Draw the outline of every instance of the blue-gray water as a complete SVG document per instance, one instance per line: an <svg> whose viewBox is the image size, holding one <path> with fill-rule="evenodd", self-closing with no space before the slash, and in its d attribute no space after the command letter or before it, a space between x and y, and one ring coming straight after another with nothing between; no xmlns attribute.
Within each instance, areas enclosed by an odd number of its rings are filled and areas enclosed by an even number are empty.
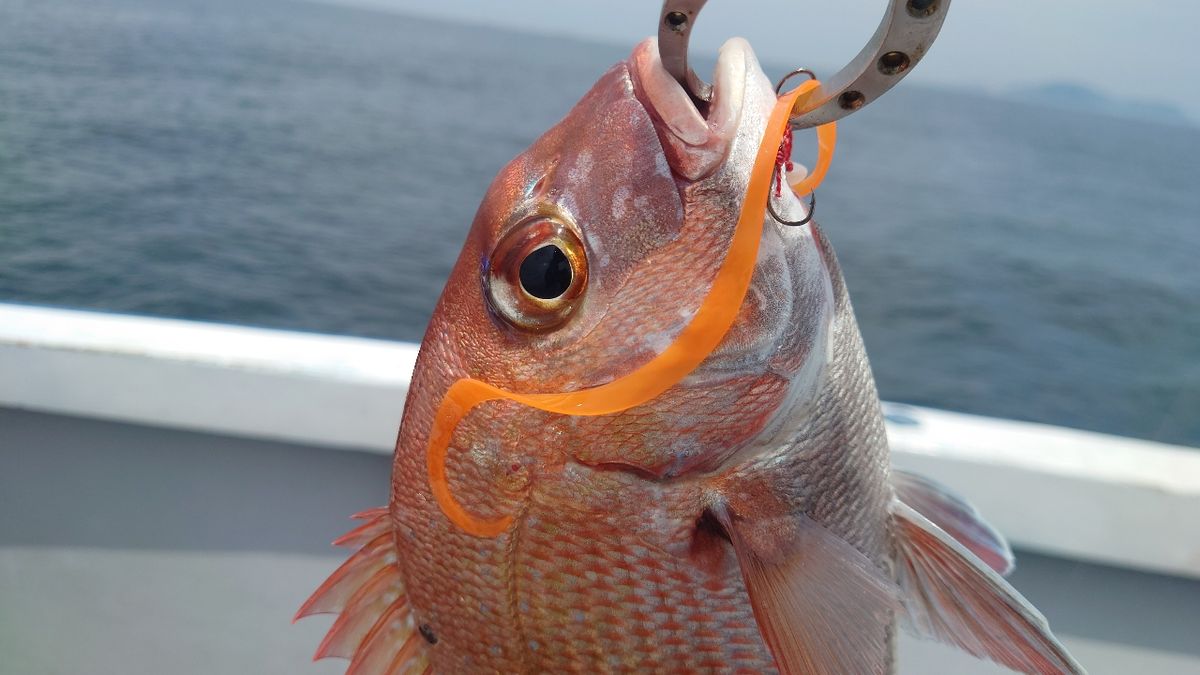
<svg viewBox="0 0 1200 675"><path fill-rule="evenodd" d="M438 23L377 12L283 0L0 0L0 299L418 341L481 195L497 169L558 118L628 46L608 47ZM884 398L1200 446L1200 169L1200 131L1034 108L966 93L906 85L843 123L835 166L820 194L818 216L840 254Z"/></svg>

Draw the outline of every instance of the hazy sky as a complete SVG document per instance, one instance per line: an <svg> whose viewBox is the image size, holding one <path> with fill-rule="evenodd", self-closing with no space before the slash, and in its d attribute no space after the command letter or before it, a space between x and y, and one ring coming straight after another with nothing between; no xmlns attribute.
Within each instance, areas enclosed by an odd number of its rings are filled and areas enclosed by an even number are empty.
<svg viewBox="0 0 1200 675"><path fill-rule="evenodd" d="M1177 105L1195 119L1200 121L1200 61L1195 50L1200 43L1200 0L955 0L935 47L911 77L927 83L971 86L995 91L1021 84L1061 81L1080 82L1112 95L1160 100ZM711 0L702 12L693 42L696 49L713 53L728 36L746 36L764 60L782 64L839 66L852 58L872 34L886 5L885 0L841 0L834 2L767 0ZM428 15L633 45L639 39L655 32L660 2L655 0L484 0L341 0Z"/></svg>

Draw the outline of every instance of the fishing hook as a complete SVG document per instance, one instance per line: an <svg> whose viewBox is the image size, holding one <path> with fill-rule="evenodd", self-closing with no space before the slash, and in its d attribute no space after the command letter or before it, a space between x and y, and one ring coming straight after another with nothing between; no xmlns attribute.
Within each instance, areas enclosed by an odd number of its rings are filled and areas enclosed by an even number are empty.
<svg viewBox="0 0 1200 675"><path fill-rule="evenodd" d="M932 45L945 19L951 0L890 0L877 31L855 58L804 100L802 105L792 112L789 123L793 129L804 129L836 121L863 107L878 98L911 71ZM658 45L661 60L666 70L698 101L709 102L712 96L712 87L697 76L688 65L688 42L697 17L707 0L664 0L659 20Z"/></svg>
<svg viewBox="0 0 1200 675"><path fill-rule="evenodd" d="M809 195L809 206L805 217L796 221L792 221L782 218L774 208L769 194L767 201L767 212L780 224L788 226L801 226L810 222L813 218L815 210L815 189ZM781 93L783 86L792 78L798 75L807 75L810 80L817 80L816 74L812 70L805 68L797 68L786 75L776 84L775 91L777 96ZM781 167L775 166L775 173L781 171ZM773 175L773 181L779 177Z"/></svg>
<svg viewBox="0 0 1200 675"><path fill-rule="evenodd" d="M814 216L815 208L815 191L809 193L809 208L805 217L797 221L790 221L785 219L776 213L769 197L767 201L767 210L772 217L781 224L787 226L801 226L810 222Z"/></svg>

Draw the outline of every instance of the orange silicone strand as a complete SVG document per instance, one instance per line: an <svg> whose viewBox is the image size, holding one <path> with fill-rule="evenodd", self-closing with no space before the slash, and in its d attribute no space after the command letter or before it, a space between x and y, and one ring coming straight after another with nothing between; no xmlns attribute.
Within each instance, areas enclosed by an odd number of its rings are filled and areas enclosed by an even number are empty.
<svg viewBox="0 0 1200 675"><path fill-rule="evenodd" d="M462 418L478 404L493 400L508 400L553 413L587 416L617 413L645 403L676 384L696 368L718 346L738 314L753 275L778 148L793 105L817 88L817 81L808 81L780 98L770 118L752 170L750 182L726 257L714 278L710 290L691 320L667 349L637 369L609 383L572 392L523 394L506 391L477 379L460 378L447 391L434 418L427 450L428 479L435 499L448 519L464 532L481 537L495 537L508 529L512 520L511 514L487 520L470 514L453 496L446 476L446 456L454 430ZM828 134L829 144L818 142L822 154L817 163L809 188L814 188L827 170L835 136Z"/></svg>
<svg viewBox="0 0 1200 675"><path fill-rule="evenodd" d="M836 123L830 123L816 127L818 146L818 156L816 165L809 175L790 186L795 194L799 197L805 196L812 192L824 179L830 166L837 138Z"/></svg>

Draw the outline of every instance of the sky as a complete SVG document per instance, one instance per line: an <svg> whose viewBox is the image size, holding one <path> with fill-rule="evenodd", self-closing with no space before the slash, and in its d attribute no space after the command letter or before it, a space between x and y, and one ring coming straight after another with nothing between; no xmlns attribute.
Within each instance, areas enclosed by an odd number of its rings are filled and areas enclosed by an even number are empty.
<svg viewBox="0 0 1200 675"><path fill-rule="evenodd" d="M940 35L931 52L909 77L927 84L974 88L998 93L1018 86L1051 82L1081 83L1111 96L1165 102L1179 107L1194 120L1200 120L1200 66L1195 47L1200 46L1200 0L954 0ZM850 60L874 33L887 0L841 0L832 3L773 0L711 0L700 15L692 44L695 51L713 54L726 38L738 35L749 39L762 60L772 63L839 67ZM394 9L410 13L630 45L657 31L659 0L599 0L589 3L568 0L341 0L347 3Z"/></svg>

